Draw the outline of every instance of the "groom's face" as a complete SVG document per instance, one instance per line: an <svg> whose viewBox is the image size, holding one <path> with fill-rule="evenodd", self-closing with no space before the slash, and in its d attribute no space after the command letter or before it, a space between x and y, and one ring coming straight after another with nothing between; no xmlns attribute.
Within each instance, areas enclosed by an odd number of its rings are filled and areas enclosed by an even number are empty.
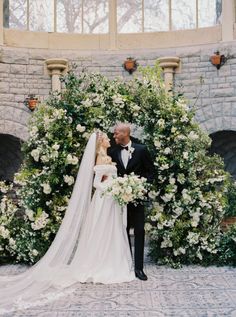
<svg viewBox="0 0 236 317"><path fill-rule="evenodd" d="M117 145L118 144L125 145L126 143L126 139L127 137L125 131L123 129L115 128L113 138L114 136L114 139Z"/></svg>

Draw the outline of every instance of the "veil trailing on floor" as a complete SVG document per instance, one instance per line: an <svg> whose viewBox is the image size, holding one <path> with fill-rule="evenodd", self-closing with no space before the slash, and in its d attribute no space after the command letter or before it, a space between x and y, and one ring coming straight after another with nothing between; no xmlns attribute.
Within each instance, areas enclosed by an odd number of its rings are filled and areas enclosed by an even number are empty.
<svg viewBox="0 0 236 317"><path fill-rule="evenodd" d="M52 298L57 298L57 295L60 295L60 291L64 294L67 287L77 282L76 277L76 266L73 266L79 256L76 251L81 230L83 229L83 224L91 199L96 149L96 133L92 133L88 142L82 159L73 190L64 218L56 236L49 249L39 262L23 273L11 276L0 276L0 314L9 312L20 307L25 308L42 303Z"/></svg>

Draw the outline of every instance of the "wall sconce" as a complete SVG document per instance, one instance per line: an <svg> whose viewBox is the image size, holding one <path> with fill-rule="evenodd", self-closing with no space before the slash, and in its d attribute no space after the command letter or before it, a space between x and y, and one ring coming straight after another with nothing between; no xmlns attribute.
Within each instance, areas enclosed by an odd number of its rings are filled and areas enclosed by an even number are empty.
<svg viewBox="0 0 236 317"><path fill-rule="evenodd" d="M137 69L138 65L137 61L133 58L132 57L128 57L124 62L123 65L124 69L130 73L128 74L131 74Z"/></svg>
<svg viewBox="0 0 236 317"><path fill-rule="evenodd" d="M227 59L224 55L220 55L219 51L216 51L210 58L210 60L212 64L213 65L218 69L220 69L221 66L224 65L227 60Z"/></svg>
<svg viewBox="0 0 236 317"><path fill-rule="evenodd" d="M24 101L25 106L27 106L32 112L36 107L37 103L39 102L38 99L39 98L36 98L35 94L29 94L27 98Z"/></svg>

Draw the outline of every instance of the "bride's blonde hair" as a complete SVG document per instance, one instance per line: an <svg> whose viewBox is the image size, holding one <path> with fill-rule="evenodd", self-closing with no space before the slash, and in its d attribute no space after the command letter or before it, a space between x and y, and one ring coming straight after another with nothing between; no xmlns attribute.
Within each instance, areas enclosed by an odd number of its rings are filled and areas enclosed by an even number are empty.
<svg viewBox="0 0 236 317"><path fill-rule="evenodd" d="M106 133L99 131L97 133L96 148L96 156L98 155L101 149L102 141L103 143L104 138L108 137Z"/></svg>

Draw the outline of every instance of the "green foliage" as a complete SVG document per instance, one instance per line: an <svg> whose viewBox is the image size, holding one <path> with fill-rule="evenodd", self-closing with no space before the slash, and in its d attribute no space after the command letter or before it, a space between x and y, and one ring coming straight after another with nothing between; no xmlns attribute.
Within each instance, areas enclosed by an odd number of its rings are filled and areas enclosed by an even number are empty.
<svg viewBox="0 0 236 317"><path fill-rule="evenodd" d="M227 196L227 204L225 210L225 217L236 217L236 186L235 181L231 178L229 181Z"/></svg>
<svg viewBox="0 0 236 317"><path fill-rule="evenodd" d="M64 215L77 173L87 139L93 130L97 128L107 132L118 120L131 122L143 128L142 141L146 143L153 157L155 168L154 190L150 192L153 203L147 219L146 229L149 235L151 256L160 264L167 264L177 267L184 263L203 263L204 259L217 253L221 235L219 226L224 214L226 202L226 191L228 175L223 171L223 163L218 156L207 157L207 149L210 144L210 139L199 127L194 120L194 111L188 108L185 100L180 96L173 96L166 94L160 71L158 64L153 68L149 67L141 70L142 76L127 83L120 80L110 80L99 74L81 73L78 77L71 71L64 80L65 89L60 98L53 96L33 114L29 127L30 137L24 146L24 164L14 181L21 185L18 195L25 210L24 225L15 225L11 234L16 242L15 253L16 261L35 262L45 253L56 233ZM0 243L7 249L8 239Z"/></svg>
<svg viewBox="0 0 236 317"><path fill-rule="evenodd" d="M219 265L227 265L236 266L236 224L232 225L231 225L227 231L223 232L219 241L218 251L216 256L214 259L215 263Z"/></svg>

